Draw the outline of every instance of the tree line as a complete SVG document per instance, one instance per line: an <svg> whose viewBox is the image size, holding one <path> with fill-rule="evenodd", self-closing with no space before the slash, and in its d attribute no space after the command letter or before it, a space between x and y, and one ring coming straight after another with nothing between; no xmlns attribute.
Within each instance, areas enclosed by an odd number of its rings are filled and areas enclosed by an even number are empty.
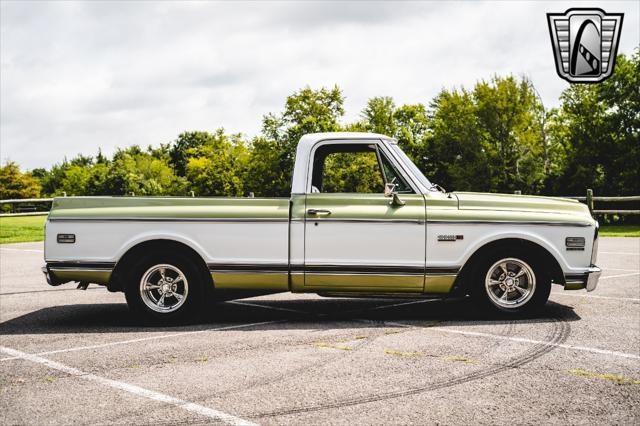
<svg viewBox="0 0 640 426"><path fill-rule="evenodd" d="M561 94L558 108L545 107L531 80L525 77L506 76L478 82L471 88L444 89L428 103L397 105L391 97L372 97L356 121L344 124L344 95L339 87L314 89L306 87L287 97L282 111L263 116L261 133L253 138L227 133L222 127L214 132L186 131L171 142L145 148L134 146L118 149L110 159L99 151L93 156L79 155L50 167L22 172L17 164L8 161L0 169L0 199L63 195L163 195L230 196L288 196L297 142L306 133L336 131L359 131L381 133L393 137L430 180L450 190L461 191L510 192L519 190L526 194L561 195L583 194L586 188L593 188L598 195L640 195L640 49L630 57L618 55L614 74L602 84L571 85ZM344 164L355 173L365 173L370 164ZM341 175L331 177L339 187Z"/></svg>

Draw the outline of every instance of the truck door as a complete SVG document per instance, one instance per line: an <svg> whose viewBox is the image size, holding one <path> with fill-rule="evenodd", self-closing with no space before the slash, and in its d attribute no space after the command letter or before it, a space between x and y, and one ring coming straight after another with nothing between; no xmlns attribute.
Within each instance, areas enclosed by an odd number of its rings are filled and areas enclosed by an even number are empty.
<svg viewBox="0 0 640 426"><path fill-rule="evenodd" d="M313 159L309 173L311 180L306 196L305 210L304 283L305 288L331 291L422 292L424 287L425 261L425 198L412 187L406 174L380 142L376 140L358 140L354 141L324 141L314 147L311 154ZM385 195L385 184L395 184L397 199Z"/></svg>

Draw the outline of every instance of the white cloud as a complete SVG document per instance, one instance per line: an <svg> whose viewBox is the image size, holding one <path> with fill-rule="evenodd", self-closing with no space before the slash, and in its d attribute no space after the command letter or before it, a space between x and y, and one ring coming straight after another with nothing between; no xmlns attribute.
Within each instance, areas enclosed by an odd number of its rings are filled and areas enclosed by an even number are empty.
<svg viewBox="0 0 640 426"><path fill-rule="evenodd" d="M314 87L340 85L346 97L347 122L356 118L369 97L381 95L393 96L397 103L429 102L440 89L473 85L476 80L510 73L530 76L548 105L555 105L566 83L555 74L545 14L575 7L575 3L543 2L445 3L427 2L193 2L189 3L155 2L1 2L0 55L0 125L1 159L11 159L29 168L47 166L78 153L94 154L100 146L106 154L120 146L156 144L172 140L183 130L213 130L220 126L252 136L259 132L263 113L281 111L286 96L306 85ZM639 43L639 6L637 2L606 3L606 11L626 12L619 52L630 54Z"/></svg>

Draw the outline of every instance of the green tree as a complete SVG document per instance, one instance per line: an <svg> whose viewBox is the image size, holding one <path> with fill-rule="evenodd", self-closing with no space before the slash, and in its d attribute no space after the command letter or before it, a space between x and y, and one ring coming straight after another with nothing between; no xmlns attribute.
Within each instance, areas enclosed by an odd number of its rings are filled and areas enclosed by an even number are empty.
<svg viewBox="0 0 640 426"><path fill-rule="evenodd" d="M623 55L618 56L614 73L609 79L599 84L591 85L572 85L562 93L560 110L558 114L558 136L567 148L566 169L553 187L556 192L582 194L586 187L593 188L595 192L605 195L625 195L638 194L640 190L640 92L640 53L638 49L629 60Z"/></svg>
<svg viewBox="0 0 640 426"><path fill-rule="evenodd" d="M90 193L98 192L104 195L124 195L133 193L137 195L185 195L186 180L176 175L165 158L156 158L150 153L141 149L137 146L133 146L126 149L117 151L106 169L102 166L94 168L91 179Z"/></svg>
<svg viewBox="0 0 640 426"><path fill-rule="evenodd" d="M184 176L186 172L187 163L192 156L198 152L198 149L211 142L213 136L207 132L201 131L193 131L191 132L183 132L178 137L171 145L169 149L170 163L179 176Z"/></svg>
<svg viewBox="0 0 640 426"><path fill-rule="evenodd" d="M79 196L87 194L87 187L91 174L91 167L76 164L72 164L64 170L64 175L57 190L52 195L60 195L65 192L69 196Z"/></svg>
<svg viewBox="0 0 640 426"><path fill-rule="evenodd" d="M395 103L391 97L375 97L370 99L361 114L366 127L366 130L370 132L392 136L396 135L396 121L395 117L396 109Z"/></svg>
<svg viewBox="0 0 640 426"><path fill-rule="evenodd" d="M248 189L262 196L285 196L289 195L296 148L299 140L303 135L308 133L336 131L340 129L339 120L344 114L343 104L344 100L341 90L337 86L331 89L323 88L316 90L307 87L295 93L287 98L284 111L280 114L267 114L263 119L263 137L254 139L246 176Z"/></svg>
<svg viewBox="0 0 640 426"><path fill-rule="evenodd" d="M249 156L247 147L239 134L227 136L221 128L214 134L209 136L205 143L187 150L186 177L190 184L189 188L199 195L240 196L244 194L244 176Z"/></svg>
<svg viewBox="0 0 640 426"><path fill-rule="evenodd" d="M29 173L25 173L21 172L19 167L15 162L7 161L4 166L0 166L0 199L11 199L34 198L39 198L41 191L41 186L38 181Z"/></svg>
<svg viewBox="0 0 640 426"><path fill-rule="evenodd" d="M432 135L428 142L426 168L430 173L428 177L449 190L467 191L472 190L488 191L492 189L491 172L480 126L479 127L473 96L465 89L450 91L444 90L435 98L430 107L431 112L430 127Z"/></svg>
<svg viewBox="0 0 640 426"><path fill-rule="evenodd" d="M322 192L335 193L382 193L384 190L384 184L380 172L380 168L375 153L371 152L367 153L346 153L334 153L327 156L325 162L323 173L323 183Z"/></svg>
<svg viewBox="0 0 640 426"><path fill-rule="evenodd" d="M417 166L425 173L431 172L427 168L427 162L429 155L428 149L430 144L429 140L431 136L430 129L430 121L424 104L411 104L409 105L403 105L397 109L394 114L395 124L395 134L392 135L397 139L399 145L412 159Z"/></svg>
<svg viewBox="0 0 640 426"><path fill-rule="evenodd" d="M484 147L487 151L491 165L492 183L496 191L505 192L520 190L530 193L537 193L545 181L544 170L543 145L535 114L539 101L529 80L525 78L518 80L512 76L505 78L495 77L489 82L480 82L475 86L473 95L476 106L476 114L481 131Z"/></svg>
<svg viewBox="0 0 640 426"><path fill-rule="evenodd" d="M291 190L291 178L290 172L285 172L288 166L287 157L283 144L275 140L262 137L257 137L252 140L248 155L247 168L244 177L244 187L248 193L253 193L257 196L269 197L272 196L288 196Z"/></svg>

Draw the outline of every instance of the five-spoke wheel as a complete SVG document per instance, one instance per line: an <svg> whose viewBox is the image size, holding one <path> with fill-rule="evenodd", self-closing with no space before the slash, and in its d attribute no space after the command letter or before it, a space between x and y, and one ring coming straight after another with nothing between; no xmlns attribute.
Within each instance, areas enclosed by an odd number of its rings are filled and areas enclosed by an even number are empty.
<svg viewBox="0 0 640 426"><path fill-rule="evenodd" d="M173 265L167 264L160 264L153 266L147 270L140 281L139 289L142 300L147 307L157 312L172 312L180 308L187 299L189 288L188 281L182 271Z"/></svg>
<svg viewBox="0 0 640 426"><path fill-rule="evenodd" d="M148 321L156 323L173 324L188 318L199 311L203 304L206 286L210 281L210 277L204 266L191 256L181 253L170 253L164 250L147 253L141 257L128 272L125 288L125 296L132 311Z"/></svg>
<svg viewBox="0 0 640 426"><path fill-rule="evenodd" d="M549 296L551 285L551 279L542 266L542 264L534 254L522 250L515 247L506 247L485 256L477 261L470 277L470 293L474 301L481 307L496 311L513 314L532 311L539 308L545 304Z"/></svg>
<svg viewBox="0 0 640 426"><path fill-rule="evenodd" d="M531 266L521 260L513 258L506 258L495 262L489 269L485 278L485 288L488 295L495 304L504 308L511 308L523 305L532 297L535 291L536 283L535 275Z"/></svg>

